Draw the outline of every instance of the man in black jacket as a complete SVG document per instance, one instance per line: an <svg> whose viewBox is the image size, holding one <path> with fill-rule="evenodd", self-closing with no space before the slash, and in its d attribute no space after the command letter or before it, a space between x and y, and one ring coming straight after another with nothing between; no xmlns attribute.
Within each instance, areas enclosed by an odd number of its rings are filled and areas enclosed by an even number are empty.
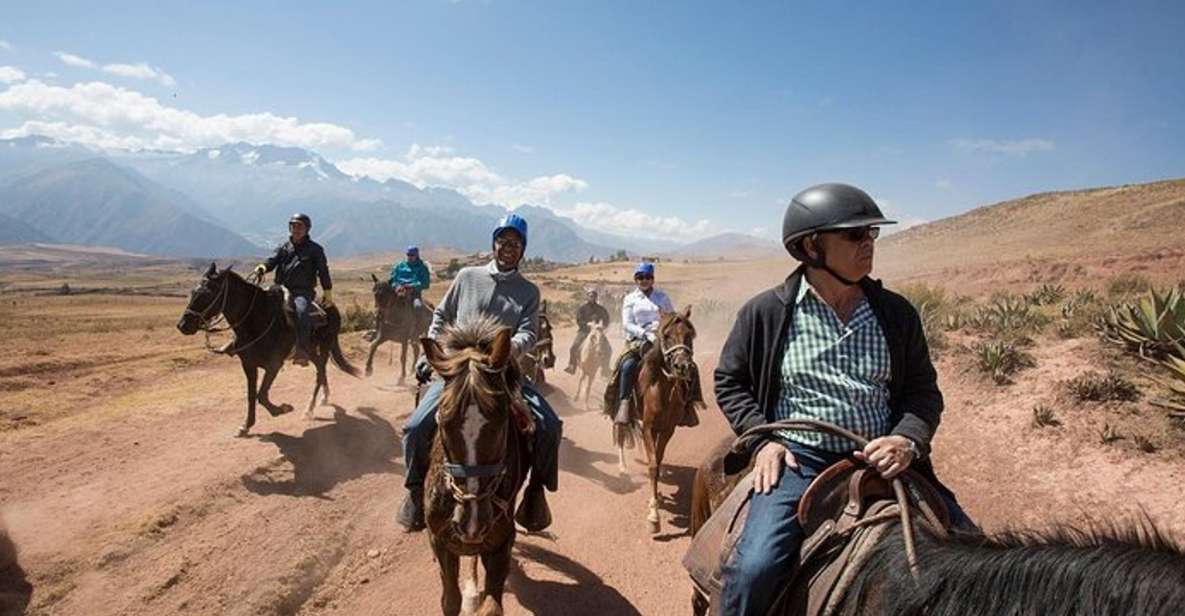
<svg viewBox="0 0 1185 616"><path fill-rule="evenodd" d="M576 322L578 329L576 336L570 348L568 365L564 371L570 374L574 374L580 360L579 356L581 347L591 330L592 324L598 322L604 327L609 327L609 315L605 307L598 303L598 292L594 288L590 288L586 290L586 303L579 307L576 316ZM609 371L608 363L611 352L605 354L603 371L606 375Z"/></svg>
<svg viewBox="0 0 1185 616"><path fill-rule="evenodd" d="M275 269L275 283L286 287L291 294L297 322L298 350L295 361L300 364L306 364L311 351L311 324L309 312L318 279L323 290L321 304L325 308L332 306L332 284L324 249L309 237L311 218L303 213L295 213L289 220L290 239L276 249L275 253L263 263L256 266L255 271L259 276Z"/></svg>
<svg viewBox="0 0 1185 616"><path fill-rule="evenodd" d="M783 244L801 264L781 285L754 297L741 309L721 354L715 374L716 399L736 434L778 419L816 419L832 422L870 439L868 446L854 454L889 479L911 467L933 482L943 496L956 526L972 526L950 491L939 483L929 462L930 442L939 423L943 402L918 314L908 301L868 277L873 265L874 241L881 225L893 224L865 192L845 184L822 184L798 193L788 206L783 223ZM765 614L779 589L791 576L803 535L794 515L802 493L817 474L852 451L852 445L839 438L807 432L784 432L753 446L755 484L748 518L732 559L724 569L720 613L743 615Z"/></svg>

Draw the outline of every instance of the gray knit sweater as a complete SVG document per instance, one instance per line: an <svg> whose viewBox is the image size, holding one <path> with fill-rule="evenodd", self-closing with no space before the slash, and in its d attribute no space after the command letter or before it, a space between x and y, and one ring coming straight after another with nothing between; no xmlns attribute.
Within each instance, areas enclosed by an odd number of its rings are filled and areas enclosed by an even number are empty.
<svg viewBox="0 0 1185 616"><path fill-rule="evenodd" d="M540 290L517 271L499 272L495 262L491 261L488 265L467 267L460 271L442 300L435 309L427 337L436 338L447 325L466 322L486 316L493 317L514 331L512 342L516 356L520 356L532 348L536 340L538 313L540 302Z"/></svg>

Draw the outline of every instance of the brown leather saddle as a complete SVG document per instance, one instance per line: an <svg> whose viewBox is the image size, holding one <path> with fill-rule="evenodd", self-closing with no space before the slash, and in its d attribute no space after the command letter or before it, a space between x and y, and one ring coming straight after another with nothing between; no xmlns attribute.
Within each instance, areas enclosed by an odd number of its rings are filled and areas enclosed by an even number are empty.
<svg viewBox="0 0 1185 616"><path fill-rule="evenodd" d="M805 536L793 576L768 614L831 614L840 604L852 578L881 537L891 526L901 521L901 511L891 483L861 463L846 459L827 468L813 481L800 499L797 516ZM752 493L753 480L751 472L742 479L695 536L683 561L699 593L710 598L711 613L718 614L722 567L732 556L744 526ZM911 470L901 475L911 517L930 527L932 531L941 534L949 527L949 518L942 497L925 479Z"/></svg>

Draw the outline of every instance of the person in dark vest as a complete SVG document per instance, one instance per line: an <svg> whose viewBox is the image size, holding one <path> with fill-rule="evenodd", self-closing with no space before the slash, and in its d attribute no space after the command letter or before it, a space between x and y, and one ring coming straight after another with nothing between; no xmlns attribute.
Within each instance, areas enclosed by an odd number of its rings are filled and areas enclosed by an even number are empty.
<svg viewBox="0 0 1185 616"><path fill-rule="evenodd" d="M892 224L864 191L846 184L823 184L803 190L789 203L783 219L783 245L800 264L784 282L745 303L723 348L715 375L716 399L735 434L778 419L813 419L831 422L869 439L868 445L854 454L889 479L911 467L933 483L943 496L955 527L974 527L950 491L936 479L929 459L930 445L944 406L918 313L908 301L871 278L875 242L881 226ZM755 445L749 453L754 456L754 490L746 523L732 557L723 570L720 612L740 616L765 615L783 584L790 578L804 536L795 516L799 500L813 478L850 453L854 446L841 438L810 432L785 431Z"/></svg>
<svg viewBox="0 0 1185 616"><path fill-rule="evenodd" d="M609 326L609 315L607 309L598 302L598 291L590 287L586 292L586 302L577 309L576 322L578 329L576 336L570 348L568 365L564 370L569 374L575 374L580 358L580 350L594 323L600 323L604 328ZM604 373L609 373L608 358L608 353L605 360Z"/></svg>
<svg viewBox="0 0 1185 616"><path fill-rule="evenodd" d="M289 219L290 239L278 247L272 256L255 267L256 274L261 277L269 271L275 271L275 283L286 287L290 293L296 318L298 344L294 362L305 366L311 353L311 331L310 306L314 299L316 286L319 280L322 290L320 304L327 308L333 305L332 294L332 283L324 249L309 237L312 225L310 217L302 213L295 213Z"/></svg>

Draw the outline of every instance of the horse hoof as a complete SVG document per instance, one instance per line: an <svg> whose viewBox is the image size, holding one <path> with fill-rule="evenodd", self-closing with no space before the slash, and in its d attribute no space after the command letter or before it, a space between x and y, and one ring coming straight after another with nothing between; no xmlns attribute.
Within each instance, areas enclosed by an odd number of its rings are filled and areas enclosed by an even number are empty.
<svg viewBox="0 0 1185 616"><path fill-rule="evenodd" d="M503 611L501 606L492 596L486 596L479 611L477 612L478 616L503 616Z"/></svg>
<svg viewBox="0 0 1185 616"><path fill-rule="evenodd" d="M369 377L373 375L373 370L370 366L365 369L365 376Z"/></svg>
<svg viewBox="0 0 1185 616"><path fill-rule="evenodd" d="M277 415L281 415L285 414L290 413L294 411L294 407L290 404L285 403L279 406L279 410Z"/></svg>
<svg viewBox="0 0 1185 616"><path fill-rule="evenodd" d="M248 436L250 427L244 426L240 426L234 436L240 438Z"/></svg>
<svg viewBox="0 0 1185 616"><path fill-rule="evenodd" d="M649 521L649 528L651 534L658 534L661 529L660 523L657 519Z"/></svg>

